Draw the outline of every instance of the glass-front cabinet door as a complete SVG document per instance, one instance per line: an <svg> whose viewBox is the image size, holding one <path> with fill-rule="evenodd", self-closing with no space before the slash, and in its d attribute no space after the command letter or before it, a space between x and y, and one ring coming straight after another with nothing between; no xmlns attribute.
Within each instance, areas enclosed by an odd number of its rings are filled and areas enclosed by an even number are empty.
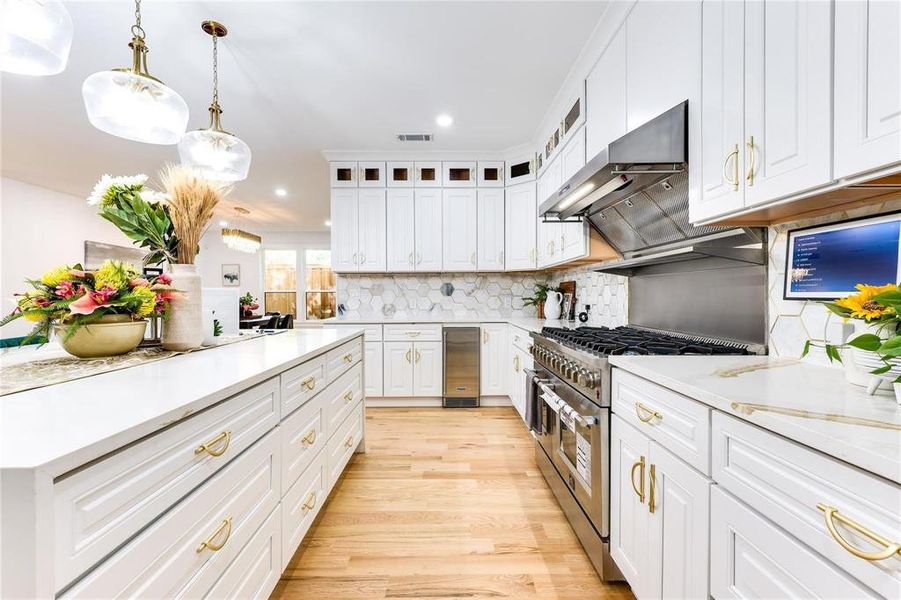
<svg viewBox="0 0 901 600"><path fill-rule="evenodd" d="M424 187L422 188L433 187L438 188L442 187L442 163L437 161L431 162L422 162L418 161L414 163L414 187Z"/></svg>
<svg viewBox="0 0 901 600"><path fill-rule="evenodd" d="M358 163L358 171L359 187L385 187L385 162L379 162L367 161Z"/></svg>
<svg viewBox="0 0 901 600"><path fill-rule="evenodd" d="M476 187L476 162L472 161L460 161L456 162L443 162L443 187Z"/></svg>
<svg viewBox="0 0 901 600"><path fill-rule="evenodd" d="M398 187L402 188L407 187L413 187L414 177L414 170L412 162L386 162L386 169L387 187Z"/></svg>
<svg viewBox="0 0 901 600"><path fill-rule="evenodd" d="M477 183L478 187L503 187L505 184L505 170L503 161L479 161L477 168Z"/></svg>
<svg viewBox="0 0 901 600"><path fill-rule="evenodd" d="M357 187L357 163L352 161L333 161L329 163L330 175L330 187L334 188L347 187Z"/></svg>
<svg viewBox="0 0 901 600"><path fill-rule="evenodd" d="M535 157L532 153L516 157L511 160L506 160L506 174L505 180L506 185L512 185L528 181L533 181L535 178Z"/></svg>

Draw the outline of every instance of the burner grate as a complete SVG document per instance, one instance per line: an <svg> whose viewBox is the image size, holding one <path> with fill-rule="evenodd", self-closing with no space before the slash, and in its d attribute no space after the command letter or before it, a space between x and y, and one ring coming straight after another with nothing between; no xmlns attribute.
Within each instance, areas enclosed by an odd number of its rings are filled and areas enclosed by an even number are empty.
<svg viewBox="0 0 901 600"><path fill-rule="evenodd" d="M542 335L565 345L587 351L600 356L619 354L660 355L732 355L751 354L747 346L732 342L668 332L666 333L628 326L610 329L605 327L581 327L574 329L547 327L542 328Z"/></svg>

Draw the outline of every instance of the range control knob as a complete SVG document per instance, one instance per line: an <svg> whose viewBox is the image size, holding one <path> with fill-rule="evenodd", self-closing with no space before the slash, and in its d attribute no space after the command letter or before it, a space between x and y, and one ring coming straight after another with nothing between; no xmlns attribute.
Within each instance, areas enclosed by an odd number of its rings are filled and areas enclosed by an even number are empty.
<svg viewBox="0 0 901 600"><path fill-rule="evenodd" d="M585 381L584 386L590 389L594 389L597 385L598 381L598 377L594 372L586 371L585 377Z"/></svg>

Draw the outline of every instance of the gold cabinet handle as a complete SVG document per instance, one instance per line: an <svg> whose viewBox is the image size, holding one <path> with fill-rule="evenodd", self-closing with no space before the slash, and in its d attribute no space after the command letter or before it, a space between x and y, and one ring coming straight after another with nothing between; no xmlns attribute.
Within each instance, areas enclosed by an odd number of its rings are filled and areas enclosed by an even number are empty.
<svg viewBox="0 0 901 600"><path fill-rule="evenodd" d="M648 507L651 514L655 512L656 479L656 465L651 464L649 468L649 479L648 477L649 486Z"/></svg>
<svg viewBox="0 0 901 600"><path fill-rule="evenodd" d="M232 529L232 517L230 516L223 520L210 536L200 543L200 545L196 548L196 552L199 553L206 549L216 552L222 549L225 545L230 537ZM216 544L212 541L221 535L223 531L226 531L225 536L221 543Z"/></svg>
<svg viewBox="0 0 901 600"><path fill-rule="evenodd" d="M405 332L408 337L417 337L422 333L419 331L407 331Z"/></svg>
<svg viewBox="0 0 901 600"><path fill-rule="evenodd" d="M411 265L413 265L415 264L414 259L414 252L410 252L408 259L408 263Z"/></svg>
<svg viewBox="0 0 901 600"><path fill-rule="evenodd" d="M483 330L482 334L483 340L483 344L487 344L488 340L488 334L487 330Z"/></svg>
<svg viewBox="0 0 901 600"><path fill-rule="evenodd" d="M314 390L316 381L315 376L311 376L304 379L301 383L301 387L305 388L309 390Z"/></svg>
<svg viewBox="0 0 901 600"><path fill-rule="evenodd" d="M414 352L415 356L415 362L418 363L419 363L421 358L421 354L419 350L415 350Z"/></svg>
<svg viewBox="0 0 901 600"><path fill-rule="evenodd" d="M352 390L350 390L343 395L345 402L349 402L353 400L354 396L354 394Z"/></svg>
<svg viewBox="0 0 901 600"><path fill-rule="evenodd" d="M901 543L894 543L847 517L839 513L836 507L826 505L818 502L817 508L824 513L826 527L835 541L847 551L857 557L869 561L880 561L901 553ZM865 552L853 546L844 539L838 531L835 525L835 521L839 522L879 545L885 546L883 550L874 552Z"/></svg>
<svg viewBox="0 0 901 600"><path fill-rule="evenodd" d="M353 358L353 354L351 353L347 353L349 354L345 354L342 358L342 360L348 363L352 362Z"/></svg>
<svg viewBox="0 0 901 600"><path fill-rule="evenodd" d="M630 477L633 489L639 498L640 503L644 503L645 499L644 481L645 465L645 457L641 456L639 460L632 465ZM640 468L640 489L636 487L635 478L635 472Z"/></svg>
<svg viewBox="0 0 901 600"><path fill-rule="evenodd" d="M652 420L656 418L659 420L663 418L660 413L649 408L640 402L635 402L636 414L640 421L650 424Z"/></svg>
<svg viewBox="0 0 901 600"><path fill-rule="evenodd" d="M746 178L749 186L753 186L755 176L756 162L754 136L749 136L747 143L747 149L749 161L749 166Z"/></svg>
<svg viewBox="0 0 901 600"><path fill-rule="evenodd" d="M470 258L471 264L476 265L477 263L477 253L475 252L473 252Z"/></svg>
<svg viewBox="0 0 901 600"><path fill-rule="evenodd" d="M738 163L739 145L735 144L731 152L725 157L722 168L723 172L723 179L733 187L733 191L737 191L739 187ZM734 158L733 165L734 179L730 178L727 172L727 168L729 161Z"/></svg>
<svg viewBox="0 0 901 600"><path fill-rule="evenodd" d="M349 448L353 445L354 439L353 435L350 435L345 442L345 446Z"/></svg>
<svg viewBox="0 0 901 600"><path fill-rule="evenodd" d="M405 353L405 357L407 362L412 364L412 348Z"/></svg>
<svg viewBox="0 0 901 600"><path fill-rule="evenodd" d="M519 356L514 356L514 367L516 372L520 372L520 360Z"/></svg>
<svg viewBox="0 0 901 600"><path fill-rule="evenodd" d="M302 439L301 442L305 445L311 445L315 443L316 437L316 432L315 428L309 431Z"/></svg>
<svg viewBox="0 0 901 600"><path fill-rule="evenodd" d="M205 452L213 457L218 457L224 454L227 450L229 446L231 432L228 430L222 432L211 440L197 447L194 451L195 455L200 454ZM223 441L224 443L219 450L214 450L213 447Z"/></svg>
<svg viewBox="0 0 901 600"><path fill-rule="evenodd" d="M314 490L310 492L310 493L301 508L304 513L308 512L314 508L316 504L317 496L316 491Z"/></svg>

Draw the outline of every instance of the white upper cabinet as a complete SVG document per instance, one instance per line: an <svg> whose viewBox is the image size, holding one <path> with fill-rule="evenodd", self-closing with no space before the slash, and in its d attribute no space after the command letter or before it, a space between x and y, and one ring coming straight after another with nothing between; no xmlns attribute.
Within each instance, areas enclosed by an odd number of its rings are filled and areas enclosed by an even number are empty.
<svg viewBox="0 0 901 600"><path fill-rule="evenodd" d="M333 161L329 163L330 177L330 187L334 188L341 187L357 187L357 163L353 161Z"/></svg>
<svg viewBox="0 0 901 600"><path fill-rule="evenodd" d="M510 271L536 269L536 216L537 212L535 183L526 183L505 188L505 230L512 233L505 236L505 249L504 256L505 270Z"/></svg>
<svg viewBox="0 0 901 600"><path fill-rule="evenodd" d="M539 216L536 209L537 227L537 263L540 268L559 262L562 253L561 244L563 232L563 224L556 220L546 222ZM537 203L538 207L552 194L558 190L561 184L562 172L562 160L558 157L547 166L539 179L538 186L539 194Z"/></svg>
<svg viewBox="0 0 901 600"><path fill-rule="evenodd" d="M414 175L413 162L386 162L386 179L387 187L413 187Z"/></svg>
<svg viewBox="0 0 901 600"><path fill-rule="evenodd" d="M437 161L431 162L420 162L418 161L414 163L414 187L433 187L438 188L442 187L442 180L443 176L442 169L442 163Z"/></svg>
<svg viewBox="0 0 901 600"><path fill-rule="evenodd" d="M442 270L443 235L442 218L442 195L440 189L416 189L414 197L415 253L415 270L427 272L437 272Z"/></svg>
<svg viewBox="0 0 901 600"><path fill-rule="evenodd" d="M384 272L386 268L386 193L384 189L359 189L359 221L358 225L359 237L359 252L358 263L360 272Z"/></svg>
<svg viewBox="0 0 901 600"><path fill-rule="evenodd" d="M504 271L505 214L504 189L478 189L477 194L477 253L477 267L479 271Z"/></svg>
<svg viewBox="0 0 901 600"><path fill-rule="evenodd" d="M842 178L901 163L901 32L901 3L894 1L835 1L834 126L834 176Z"/></svg>
<svg viewBox="0 0 901 600"><path fill-rule="evenodd" d="M477 165L477 183L478 187L504 187L505 173L505 166L503 161L479 161Z"/></svg>
<svg viewBox="0 0 901 600"><path fill-rule="evenodd" d="M475 189L444 189L443 194L442 223L443 237L443 270L451 272L473 271L477 270L477 198Z"/></svg>
<svg viewBox="0 0 901 600"><path fill-rule="evenodd" d="M586 79L587 125L586 152L589 160L595 156L611 142L619 138L627 132L626 71L623 67L626 63L626 27L622 26L610 42Z"/></svg>
<svg viewBox="0 0 901 600"><path fill-rule="evenodd" d="M727 0L708 0L703 3L702 122L702 164L699 170L702 178L701 196L690 204L690 219L695 221L741 209L744 205L744 169L742 147L744 136L744 3ZM690 167L692 177L699 175Z"/></svg>
<svg viewBox="0 0 901 600"><path fill-rule="evenodd" d="M455 162L443 162L443 187L447 188L462 187L476 187L476 162L472 161L459 161Z"/></svg>
<svg viewBox="0 0 901 600"><path fill-rule="evenodd" d="M506 161L506 184L511 185L534 180L536 172L535 156L530 153L525 155Z"/></svg>
<svg viewBox="0 0 901 600"><path fill-rule="evenodd" d="M337 272L353 272L358 270L357 258L358 254L358 189L332 189L331 194L331 203L330 216L332 223L330 236L331 246L332 268Z"/></svg>
<svg viewBox="0 0 901 600"><path fill-rule="evenodd" d="M588 231L586 222L573 222L571 223L560 223L559 228L561 236L559 247L558 260L567 261L586 256L588 249ZM574 134L561 151L559 159L561 163L561 185L564 183L586 164L585 142L586 138L586 128L583 127Z"/></svg>
<svg viewBox="0 0 901 600"><path fill-rule="evenodd" d="M745 206L751 206L829 183L831 179L831 31L832 3L820 0L766 0L745 2L745 139L746 167ZM895 48L901 30L895 29Z"/></svg>
<svg viewBox="0 0 901 600"><path fill-rule="evenodd" d="M371 187L384 188L386 185L385 168L386 162L378 162L368 161L358 163L358 183L359 187Z"/></svg>
<svg viewBox="0 0 901 600"><path fill-rule="evenodd" d="M392 272L408 272L415 270L415 230L414 191L410 189L388 189L386 202L387 212L387 271Z"/></svg>

